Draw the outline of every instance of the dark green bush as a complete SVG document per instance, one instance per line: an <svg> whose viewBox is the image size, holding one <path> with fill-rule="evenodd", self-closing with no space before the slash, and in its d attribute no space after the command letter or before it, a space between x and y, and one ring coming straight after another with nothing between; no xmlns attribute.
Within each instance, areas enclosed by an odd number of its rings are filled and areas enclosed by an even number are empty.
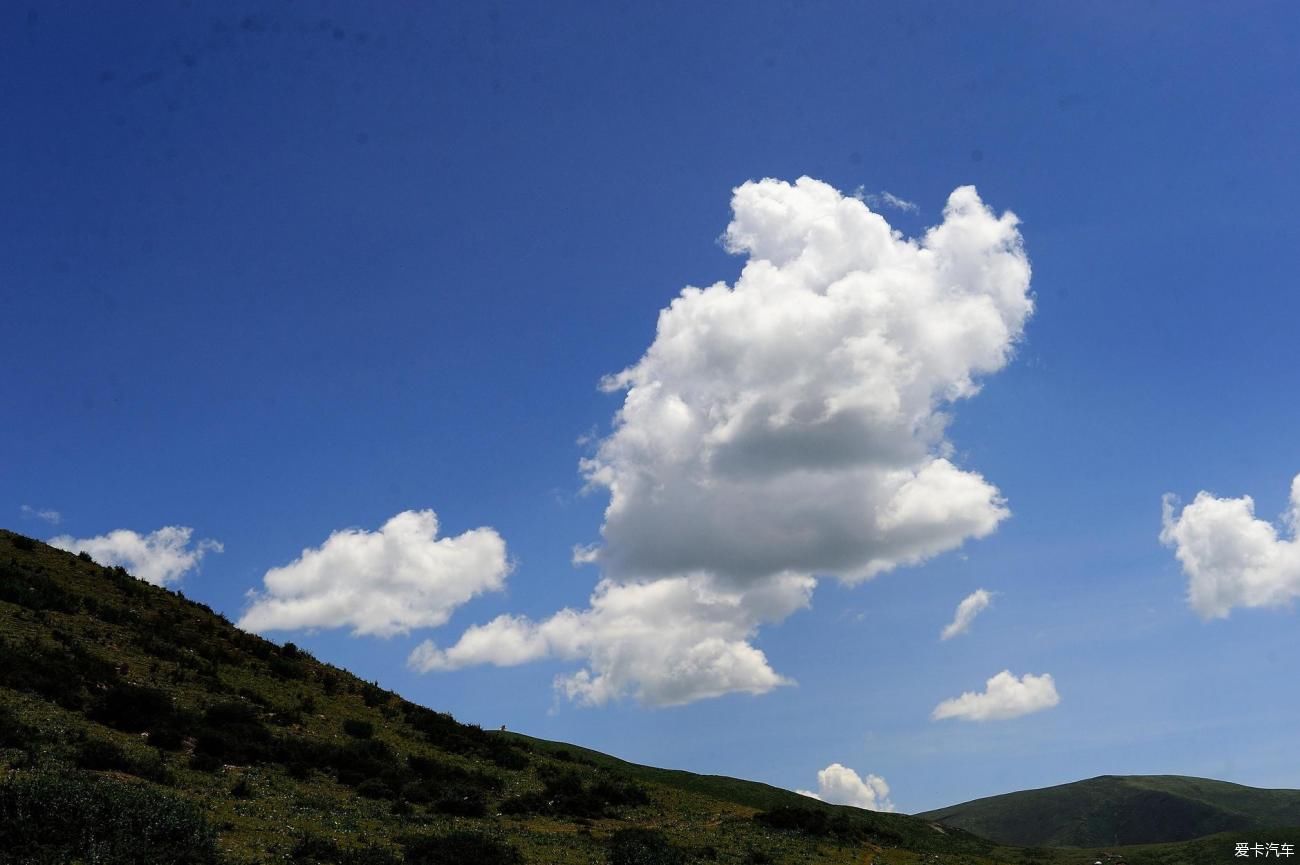
<svg viewBox="0 0 1300 865"><path fill-rule="evenodd" d="M6 706L0 705L0 748L26 748L31 746L35 740L37 731L21 721L15 713Z"/></svg>
<svg viewBox="0 0 1300 865"><path fill-rule="evenodd" d="M373 737L374 731L373 724L367 721L352 719L345 719L343 722L343 730L348 735L358 739L369 739Z"/></svg>
<svg viewBox="0 0 1300 865"><path fill-rule="evenodd" d="M860 842L873 835L863 823L852 819L842 813L829 814L822 810L792 806L782 806L766 812L762 812L752 817L755 821L769 828L800 833L817 837L831 838L846 842Z"/></svg>
<svg viewBox="0 0 1300 865"><path fill-rule="evenodd" d="M369 778L362 781L354 787L356 792L361 797L372 799L391 799L395 798L395 794L391 788L381 780L377 778Z"/></svg>
<svg viewBox="0 0 1300 865"><path fill-rule="evenodd" d="M119 771L159 783L169 784L174 781L166 767L154 753L147 757L137 757L111 741L95 738L90 738L79 744L74 755L74 762L79 768L102 771Z"/></svg>
<svg viewBox="0 0 1300 865"><path fill-rule="evenodd" d="M487 816L487 804L481 793L473 790L456 790L448 793L436 801L432 807L435 812L452 816L458 816L476 818Z"/></svg>
<svg viewBox="0 0 1300 865"><path fill-rule="evenodd" d="M32 639L16 644L0 639L0 685L20 691L31 692L50 700L67 709L81 710L87 702L86 685L110 684L117 681L118 676L115 668L79 645L68 647L50 647Z"/></svg>
<svg viewBox="0 0 1300 865"><path fill-rule="evenodd" d="M521 865L523 858L514 846L492 837L474 832L457 831L443 836L424 835L403 837L399 842L405 848L405 865Z"/></svg>
<svg viewBox="0 0 1300 865"><path fill-rule="evenodd" d="M76 598L63 590L58 583L44 574L29 567L24 568L11 560L8 565L0 565L0 600L11 602L34 610L51 610L61 612L75 612L79 606Z"/></svg>
<svg viewBox="0 0 1300 865"><path fill-rule="evenodd" d="M153 727L166 726L175 726L176 712L171 699L166 693L156 689L127 682L116 682L97 697L89 713L92 719L124 732L141 732Z"/></svg>
<svg viewBox="0 0 1300 865"><path fill-rule="evenodd" d="M630 828L617 831L610 839L608 850L609 865L683 865L688 861L685 852L669 842L661 831L638 828Z"/></svg>
<svg viewBox="0 0 1300 865"><path fill-rule="evenodd" d="M218 861L214 833L194 806L150 787L81 775L36 775L17 773L0 782L0 855L6 863L60 863L78 861L103 865L215 865Z"/></svg>

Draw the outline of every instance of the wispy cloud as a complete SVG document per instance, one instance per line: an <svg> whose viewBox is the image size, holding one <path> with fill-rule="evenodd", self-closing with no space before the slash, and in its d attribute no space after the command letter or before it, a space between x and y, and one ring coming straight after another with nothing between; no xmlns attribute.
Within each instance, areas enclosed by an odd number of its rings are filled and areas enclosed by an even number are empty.
<svg viewBox="0 0 1300 865"><path fill-rule="evenodd" d="M210 552L222 552L224 546L220 542L209 539L200 540L191 546L192 528L183 526L168 526L143 535L131 530L119 529L100 536L78 539L65 534L48 540L50 545L72 552L86 552L99 564L107 566L122 566L139 578L155 585L163 585L180 580L187 573L197 568L205 555Z"/></svg>
<svg viewBox="0 0 1300 865"><path fill-rule="evenodd" d="M62 516L59 511L51 509L44 509L34 508L25 504L19 507L23 517L29 519L38 519L53 525L59 524L62 520Z"/></svg>
<svg viewBox="0 0 1300 865"><path fill-rule="evenodd" d="M1018 679L1006 669L987 680L984 693L965 692L958 697L943 701L933 710L932 719L956 718L974 721L1004 720L1044 710L1059 705L1060 699L1051 674L1036 675L1027 674Z"/></svg>
<svg viewBox="0 0 1300 865"><path fill-rule="evenodd" d="M989 606L991 602L992 594L982 588L977 590L962 600L957 607L953 620L941 631L941 640L947 640L966 632L977 615Z"/></svg>

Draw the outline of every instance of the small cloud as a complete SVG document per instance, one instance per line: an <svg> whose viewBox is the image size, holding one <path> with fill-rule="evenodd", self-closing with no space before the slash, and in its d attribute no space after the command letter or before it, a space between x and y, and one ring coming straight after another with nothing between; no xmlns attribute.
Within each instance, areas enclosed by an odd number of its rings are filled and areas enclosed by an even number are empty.
<svg viewBox="0 0 1300 865"><path fill-rule="evenodd" d="M493 529L485 526L454 537L438 538L438 519L432 510L402 512L387 521L377 532L349 528L332 533L320 547L309 548L287 565L269 570L264 577L265 592L251 592L252 603L239 622L240 627L256 632L351 626L355 635L394 636L418 627L436 627L446 622L453 610L484 591L502 591L511 568L503 538Z"/></svg>
<svg viewBox="0 0 1300 865"><path fill-rule="evenodd" d="M964 692L961 696L943 701L933 710L932 719L959 718L973 721L1004 720L1044 710L1059 705L1060 699L1051 674L1036 675L1027 674L1018 679L1006 669L986 681L986 690L982 693Z"/></svg>
<svg viewBox="0 0 1300 865"><path fill-rule="evenodd" d="M52 538L47 542L52 546L75 553L86 552L100 565L124 567L141 580L160 586L180 580L185 574L197 568L205 555L210 552L223 552L223 545L216 540L204 539L191 546L192 528L183 526L167 526L144 536L132 530L119 529L97 537L77 539L65 534Z"/></svg>
<svg viewBox="0 0 1300 865"><path fill-rule="evenodd" d="M1219 498L1204 490L1175 517L1175 498L1169 494L1163 497L1161 542L1173 549L1188 579L1187 601L1205 619L1226 617L1234 607L1282 607L1300 596L1300 488L1300 474L1291 481L1290 507L1281 520L1292 537L1282 538L1273 524L1255 517L1252 497Z"/></svg>
<svg viewBox="0 0 1300 865"><path fill-rule="evenodd" d="M61 513L56 510L50 509L39 509L25 504L21 506L20 510L24 518L29 519L38 519L54 525L60 524L62 518Z"/></svg>
<svg viewBox="0 0 1300 865"><path fill-rule="evenodd" d="M815 792L799 789L797 793L815 799L835 804L847 805L873 811L892 812L897 809L889 798L890 788L882 777L869 773L864 779L855 771L838 763L833 763L818 772L819 791Z"/></svg>
<svg viewBox="0 0 1300 865"><path fill-rule="evenodd" d="M593 544L581 545L573 545L571 562L576 566L596 563L599 559L600 548L599 544Z"/></svg>
<svg viewBox="0 0 1300 865"><path fill-rule="evenodd" d="M945 627L941 633L941 640L946 640L966 632L976 616L990 605L992 594L981 587L960 602L956 610L953 621Z"/></svg>

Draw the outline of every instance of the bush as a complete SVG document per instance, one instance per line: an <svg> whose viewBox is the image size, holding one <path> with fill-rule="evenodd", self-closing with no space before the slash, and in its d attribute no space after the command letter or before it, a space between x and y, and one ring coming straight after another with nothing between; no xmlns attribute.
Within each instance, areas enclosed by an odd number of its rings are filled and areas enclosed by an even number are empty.
<svg viewBox="0 0 1300 865"><path fill-rule="evenodd" d="M17 773L0 782L0 850L6 862L65 862L80 861L102 865L215 865L218 861L214 831L192 805L149 787L80 775L32 775Z"/></svg>
<svg viewBox="0 0 1300 865"><path fill-rule="evenodd" d="M433 806L433 810L438 813L454 816L477 818L486 816L487 810L485 799L480 793L470 790L458 790L450 793L439 799Z"/></svg>
<svg viewBox="0 0 1300 865"><path fill-rule="evenodd" d="M609 840L609 865L684 865L687 859L684 851L670 844L662 832L646 829L632 828L618 831Z"/></svg>
<svg viewBox="0 0 1300 865"><path fill-rule="evenodd" d="M136 733L155 727L175 727L176 715L170 696L157 689L119 681L97 698L89 714L92 719L121 731Z"/></svg>
<svg viewBox="0 0 1300 865"><path fill-rule="evenodd" d="M355 790L358 796L371 799L391 799L396 797L391 788L381 780L377 778L368 778L356 785Z"/></svg>
<svg viewBox="0 0 1300 865"><path fill-rule="evenodd" d="M343 729L346 734L357 739L369 739L373 737L374 731L373 724L367 721L351 719L345 719L343 722Z"/></svg>
<svg viewBox="0 0 1300 865"><path fill-rule="evenodd" d="M270 732L261 721L256 707L241 701L230 701L212 705L204 712L197 731L195 754L205 754L223 763L246 765L270 760L274 750L274 743Z"/></svg>
<svg viewBox="0 0 1300 865"><path fill-rule="evenodd" d="M34 729L20 720L15 713L6 706L0 705L0 748L10 747L27 748L32 744L37 733Z"/></svg>
<svg viewBox="0 0 1300 865"><path fill-rule="evenodd" d="M871 834L865 825L851 819L843 813L829 814L825 811L802 807L783 806L754 815L753 820L772 829L796 832L817 837L826 837L848 842L861 842Z"/></svg>
<svg viewBox="0 0 1300 865"><path fill-rule="evenodd" d="M459 831L441 836L408 836L399 840L405 851L405 865L521 865L523 858L514 846L489 836L467 831Z"/></svg>
<svg viewBox="0 0 1300 865"><path fill-rule="evenodd" d="M501 812L508 814L544 814L593 819L615 815L619 809L647 804L650 799L644 788L629 781L603 776L587 785L576 771L543 768L540 772L544 785L544 790L508 798L501 803Z"/></svg>
<svg viewBox="0 0 1300 865"><path fill-rule="evenodd" d="M0 600L12 602L33 610L52 610L62 612L74 612L79 608L76 598L66 592L51 578L32 569L21 568L12 559L8 566L0 566Z"/></svg>
<svg viewBox="0 0 1300 865"><path fill-rule="evenodd" d="M166 767L156 755L149 758L136 757L114 743L103 739L91 738L81 743L74 756L75 765L83 769L105 771L119 771L159 783L169 784L174 781Z"/></svg>

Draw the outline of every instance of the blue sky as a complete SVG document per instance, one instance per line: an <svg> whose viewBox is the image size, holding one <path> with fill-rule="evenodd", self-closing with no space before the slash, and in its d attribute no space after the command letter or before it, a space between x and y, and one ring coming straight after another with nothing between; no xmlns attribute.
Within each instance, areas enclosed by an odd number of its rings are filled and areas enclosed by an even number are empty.
<svg viewBox="0 0 1300 865"><path fill-rule="evenodd" d="M27 534L81 539L181 525L221 544L172 585L238 619L267 574L350 526L373 533L402 511L436 511L441 538L489 526L514 564L497 589L449 606L447 623L384 636L350 634L356 624L266 632L462 719L574 742L643 762L817 790L817 772L834 763L887 779L893 805L906 811L1105 773L1182 773L1264 786L1300 786L1292 740L1300 715L1294 599L1300 577L1285 524L1273 546L1239 504L1249 494L1260 520L1280 521L1300 462L1300 407L1290 390L1300 358L1298 121L1288 98L1300 85L1294 54L1300 17L1288 4L895 4L594 5L438 4L378 7L191 3L109 14L78 3L8 7L0 33L0 100L10 133L0 138L1 331L0 522ZM655 340L658 315L686 286L734 285L749 257L725 249L734 188L766 178L791 184L807 175L852 209L855 190L907 238L942 222L949 193L973 184L994 218L1013 210L1031 268L1033 308L1002 367L979 377L983 390L948 406L950 462L997 488L1011 514L985 534L850 586L816 562L810 605L728 624L788 684L659 706L635 696L644 675L598 706L584 705L553 685L590 661L549 643L526 663L415 672L406 659L425 639L445 651L469 629L508 614L536 626L564 607L583 612L601 574L629 581L629 564L572 565L573 547L599 542L609 491L585 487L579 463L610 437L625 394L600 390L600 379L636 364ZM932 710L1003 671L1052 677L1059 703L1002 720L931 719ZM958 603L980 587L996 594L965 635L939 640ZM1163 493L1187 502L1207 496L1161 544ZM1197 574L1220 601L1188 602ZM885 190L917 208L887 206Z"/></svg>

